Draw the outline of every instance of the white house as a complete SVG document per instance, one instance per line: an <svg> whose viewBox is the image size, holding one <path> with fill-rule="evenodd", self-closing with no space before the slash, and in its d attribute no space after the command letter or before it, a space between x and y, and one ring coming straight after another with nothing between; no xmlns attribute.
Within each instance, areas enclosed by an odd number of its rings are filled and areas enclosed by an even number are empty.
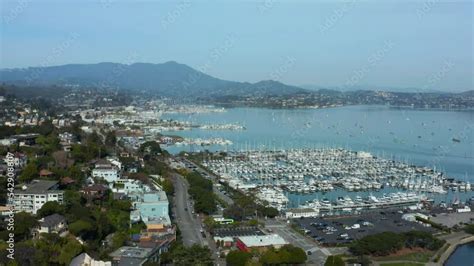
<svg viewBox="0 0 474 266"><path fill-rule="evenodd" d="M132 179L117 179L114 183L109 185L112 191L116 193L125 193L123 194L128 195L131 193L147 192L151 191L150 187L149 186L142 183L141 181Z"/></svg>
<svg viewBox="0 0 474 266"><path fill-rule="evenodd" d="M40 180L33 180L30 184L24 185L21 190L15 190L14 193L15 197L14 198L15 212L19 212L24 211L32 214L36 214L39 209L47 202L52 201L56 201L60 204L64 203L63 202L63 191L57 189L58 187L58 182L54 181Z"/></svg>
<svg viewBox="0 0 474 266"><path fill-rule="evenodd" d="M111 162L105 161L100 161L96 163L95 167L92 171L92 176L96 178L105 180L110 183L112 183L118 180L121 176L120 169L110 163Z"/></svg>

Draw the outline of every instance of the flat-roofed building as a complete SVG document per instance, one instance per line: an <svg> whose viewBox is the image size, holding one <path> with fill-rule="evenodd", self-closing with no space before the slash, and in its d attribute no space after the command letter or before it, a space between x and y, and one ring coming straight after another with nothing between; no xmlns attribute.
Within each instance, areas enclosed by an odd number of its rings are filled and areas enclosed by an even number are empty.
<svg viewBox="0 0 474 266"><path fill-rule="evenodd" d="M288 209L286 212L286 218L290 219L294 218L311 217L316 217L319 215L319 211L317 209L309 208L302 208L300 209L297 208L293 209Z"/></svg>
<svg viewBox="0 0 474 266"><path fill-rule="evenodd" d="M152 248L148 248L128 246L123 246L108 255L112 258L112 266L120 266L124 265L137 266L143 265L147 262L159 262L160 249L158 247Z"/></svg>
<svg viewBox="0 0 474 266"><path fill-rule="evenodd" d="M64 192L58 189L58 181L40 180L34 180L30 183L22 186L22 190L18 189L14 191L15 196L14 199L15 212L19 212L24 211L32 214L36 214L36 213L46 202L55 201L62 205L63 201L63 196Z"/></svg>
<svg viewBox="0 0 474 266"><path fill-rule="evenodd" d="M253 236L241 236L237 238L236 244L237 248L238 248L243 251L250 251L251 248L261 249L265 249L271 247L273 247L277 249L289 243L282 238L282 237L277 234L271 234L273 235Z"/></svg>
<svg viewBox="0 0 474 266"><path fill-rule="evenodd" d="M96 178L104 180L110 183L112 183L116 181L120 178L121 172L120 174L120 169L106 160L101 160L95 164L95 167L92 171L92 176Z"/></svg>

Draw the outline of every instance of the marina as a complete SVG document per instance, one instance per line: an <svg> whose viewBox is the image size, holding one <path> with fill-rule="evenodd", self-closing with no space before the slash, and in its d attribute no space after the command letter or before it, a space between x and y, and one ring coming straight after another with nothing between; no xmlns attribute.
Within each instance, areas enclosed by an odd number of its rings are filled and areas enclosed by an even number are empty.
<svg viewBox="0 0 474 266"><path fill-rule="evenodd" d="M325 149L299 149L264 151L255 151L229 152L223 157L217 158L204 158L203 165L220 177L222 182L228 183L231 187L245 191L255 191L256 197L281 211L292 207L314 210L318 213L338 214L343 213L352 213L365 210L395 207L407 207L418 208L420 203L432 203L436 196L445 195L448 191L471 192L470 182L457 181L434 169L375 156L370 153L362 151L352 151L339 148L327 148ZM329 195L335 192L340 195L336 198L329 199ZM314 196L319 193L328 194L320 198Z"/></svg>

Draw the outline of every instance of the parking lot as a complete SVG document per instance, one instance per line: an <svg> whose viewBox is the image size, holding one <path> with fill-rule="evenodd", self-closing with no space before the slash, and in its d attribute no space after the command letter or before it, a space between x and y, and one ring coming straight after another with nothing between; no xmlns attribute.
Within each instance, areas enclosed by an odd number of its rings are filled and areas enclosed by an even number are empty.
<svg viewBox="0 0 474 266"><path fill-rule="evenodd" d="M330 246L338 244L348 243L368 235L389 231L399 233L414 230L429 231L433 231L434 229L419 224L414 222L409 222L401 219L403 214L396 211L389 211L385 210L375 212L365 213L361 215L348 217L331 217L303 218L294 220L307 235L313 238L321 244Z"/></svg>

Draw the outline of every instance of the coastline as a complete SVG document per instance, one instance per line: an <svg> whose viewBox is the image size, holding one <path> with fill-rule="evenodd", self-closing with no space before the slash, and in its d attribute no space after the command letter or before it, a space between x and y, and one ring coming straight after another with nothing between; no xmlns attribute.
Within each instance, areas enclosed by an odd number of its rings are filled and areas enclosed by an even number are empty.
<svg viewBox="0 0 474 266"><path fill-rule="evenodd" d="M440 257L439 262L438 260L439 265L445 265L446 262L449 258L459 246L470 243L470 242L474 242L474 235L468 235L464 237L459 239L458 239L448 247Z"/></svg>

